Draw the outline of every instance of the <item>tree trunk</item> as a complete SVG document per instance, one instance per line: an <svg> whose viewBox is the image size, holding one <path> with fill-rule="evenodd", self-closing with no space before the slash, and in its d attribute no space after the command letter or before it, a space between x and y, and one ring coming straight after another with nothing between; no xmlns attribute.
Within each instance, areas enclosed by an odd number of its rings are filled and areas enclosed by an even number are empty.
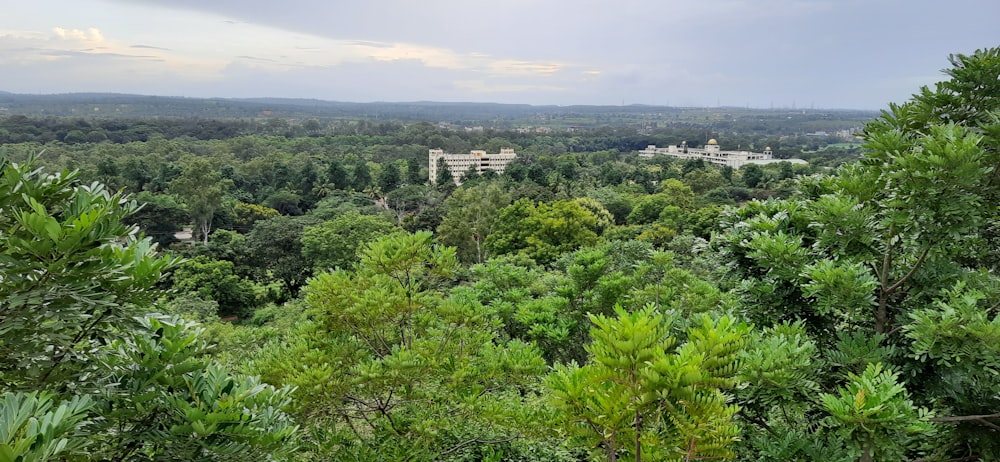
<svg viewBox="0 0 1000 462"><path fill-rule="evenodd" d="M614 442L614 436L611 437L613 438L605 440L606 445L605 446L605 452L607 456L609 462L617 462L617 457L616 450Z"/></svg>
<svg viewBox="0 0 1000 462"><path fill-rule="evenodd" d="M200 221L199 226L203 244L207 244L209 235L211 228L212 217L211 215L207 218L208 219L204 218Z"/></svg>
<svg viewBox="0 0 1000 462"><path fill-rule="evenodd" d="M642 428L642 416L638 409L635 412L635 462L642 462L641 430Z"/></svg>
<svg viewBox="0 0 1000 462"><path fill-rule="evenodd" d="M482 265L483 261L483 253L479 236L477 235L473 235L473 240L475 244L476 248L477 263Z"/></svg>
<svg viewBox="0 0 1000 462"><path fill-rule="evenodd" d="M886 287L881 287L879 291L878 307L875 316L875 327L876 333L884 334L888 332L888 303L889 295L886 291Z"/></svg>
<svg viewBox="0 0 1000 462"><path fill-rule="evenodd" d="M860 459L858 460L861 462L873 462L873 458L871 453L872 451L872 441L866 442Z"/></svg>

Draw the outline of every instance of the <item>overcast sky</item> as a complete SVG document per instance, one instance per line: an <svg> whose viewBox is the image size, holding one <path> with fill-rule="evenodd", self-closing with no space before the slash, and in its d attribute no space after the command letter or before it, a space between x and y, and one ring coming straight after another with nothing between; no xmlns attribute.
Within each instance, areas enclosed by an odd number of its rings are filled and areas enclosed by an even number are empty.
<svg viewBox="0 0 1000 462"><path fill-rule="evenodd" d="M21 93L108 92L197 97L290 97L345 101L467 101L542 104L649 104L685 106L803 107L877 109L906 100L919 86L940 80L949 55L1000 45L1000 0L506 0L18 0L6 0L0 15L0 90Z"/></svg>

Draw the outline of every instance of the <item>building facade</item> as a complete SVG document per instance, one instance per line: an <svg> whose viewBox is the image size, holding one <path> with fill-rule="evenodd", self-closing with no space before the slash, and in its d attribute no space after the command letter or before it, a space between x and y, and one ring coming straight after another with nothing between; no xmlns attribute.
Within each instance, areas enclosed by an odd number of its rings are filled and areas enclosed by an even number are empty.
<svg viewBox="0 0 1000 462"><path fill-rule="evenodd" d="M489 169L499 174L504 173L507 164L518 157L512 148L501 148L499 154L489 154L482 150L474 150L467 154L456 154L446 153L439 149L429 149L429 178L431 183L435 183L437 179L439 160L443 160L454 178L456 185L460 185L464 176L473 171L479 174Z"/></svg>
<svg viewBox="0 0 1000 462"><path fill-rule="evenodd" d="M764 164L780 162L789 162L795 164L806 164L807 162L801 159L775 159L769 146L761 153L745 151L722 151L716 139L710 139L703 148L690 148L683 140L680 146L672 145L665 148L659 148L654 145L650 145L645 149L639 152L639 156L643 158L651 158L657 155L665 155L682 159L699 159L713 164L729 166L736 169L749 164Z"/></svg>

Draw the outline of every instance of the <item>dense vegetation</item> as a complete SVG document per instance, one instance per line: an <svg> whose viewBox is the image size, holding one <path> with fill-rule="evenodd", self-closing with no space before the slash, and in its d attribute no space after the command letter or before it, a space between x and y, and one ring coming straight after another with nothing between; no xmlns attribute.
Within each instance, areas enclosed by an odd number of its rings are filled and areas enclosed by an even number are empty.
<svg viewBox="0 0 1000 462"><path fill-rule="evenodd" d="M948 79L889 109L863 128L864 146L858 149L795 133L720 125L726 120L544 132L457 129L428 123L306 120L84 119L6 117L0 127L0 289L0 460L447 460L451 461L704 460L893 461L997 460L1000 456L1000 281L995 274L1000 256L1000 48L953 56ZM783 163L734 169L666 158L638 159L636 148L718 137L725 149L774 147L778 155L812 158L808 167ZM427 177L427 148L497 150L513 146L521 156L503 173L470 178L462 185Z"/></svg>

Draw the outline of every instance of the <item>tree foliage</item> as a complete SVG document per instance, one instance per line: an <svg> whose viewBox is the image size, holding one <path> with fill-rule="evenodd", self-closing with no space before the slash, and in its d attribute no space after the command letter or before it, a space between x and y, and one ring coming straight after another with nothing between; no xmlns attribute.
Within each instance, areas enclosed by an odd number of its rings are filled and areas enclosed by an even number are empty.
<svg viewBox="0 0 1000 462"><path fill-rule="evenodd" d="M134 324L133 316L160 293L151 287L176 261L173 257L156 255L149 239L139 239L137 227L123 224L121 220L140 207L122 193L111 193L98 183L85 186L75 185L76 173L66 172L50 175L28 163L16 164L0 162L0 275L2 326L0 330L1 381L8 387L35 389L29 386L37 381L59 381L79 372L79 364L92 360L94 348L102 341L121 335L121 328Z"/></svg>
<svg viewBox="0 0 1000 462"><path fill-rule="evenodd" d="M658 108L655 115L641 107L560 110L444 105L379 106L379 120L320 117L292 118L293 104L260 121L194 124L170 119L125 121L11 116L0 119L0 157L29 161L0 168L0 459L199 460L625 460L1000 460L1000 350L1000 277L1000 172L1000 49L951 56L946 79L889 108L860 131L864 145L847 136L801 136L804 131L856 129L859 114ZM703 161L636 157L637 148L716 136L727 146L774 146L777 157L807 157L809 166L778 163L727 170ZM519 153L503 174L469 174L458 187L445 167L435 186L420 185L429 147L455 152L510 146ZM193 221L201 243L176 242L170 247L190 260L161 256L140 231L166 246L181 224ZM475 113L478 120L445 119L452 125L385 120L387 112L411 119ZM206 320L204 329L174 316L150 314L157 307ZM248 316L226 323L216 317L274 301ZM80 173L45 174L34 166L76 167ZM18 151L38 148L44 142L49 154L33 160ZM118 189L141 192L142 209Z"/></svg>
<svg viewBox="0 0 1000 462"><path fill-rule="evenodd" d="M188 293L195 294L203 299L214 301L218 304L218 315L223 317L230 316L244 316L250 313L257 304L253 286L250 282L236 274L233 263L225 260L213 260L205 256L199 256L180 263L171 276L174 290L180 293Z"/></svg>
<svg viewBox="0 0 1000 462"><path fill-rule="evenodd" d="M457 189L445 202L447 211L436 231L443 243L456 247L460 261L467 262L482 263L488 259L489 255L485 242L493 232L500 210L510 204L511 197L496 181Z"/></svg>
<svg viewBox="0 0 1000 462"><path fill-rule="evenodd" d="M332 268L349 269L358 259L358 251L368 243L391 232L396 229L393 224L381 216L373 215L363 215L356 212L348 212L333 219L304 229L301 237L302 249L302 257L313 264L317 268L325 269Z"/></svg>
<svg viewBox="0 0 1000 462"><path fill-rule="evenodd" d="M487 450L495 444L517 452L511 441L536 437L523 424L538 416L525 405L538 403L534 382L545 366L536 349L523 342L506 342L498 337L489 312L460 288L446 295L439 291L458 267L453 248L435 246L429 233L397 233L366 244L355 272L340 270L324 273L311 280L305 290L314 322L304 327L289 342L257 359L257 367L273 380L299 386L300 414L351 440L345 446L313 449L335 459L352 455L382 459L438 460ZM496 437L482 440L482 436L456 439L471 427ZM287 364L288 354L305 355L301 364Z"/></svg>
<svg viewBox="0 0 1000 462"><path fill-rule="evenodd" d="M0 171L0 209L4 210L0 235L0 305L3 314L0 419L0 454L7 460L81 459L83 454L99 460L243 460L247 457L280 457L287 450L296 427L283 412L290 389L277 390L252 378L233 375L203 358L207 346L194 326L175 318L144 314L159 291L152 289L163 273L178 263L173 257L156 255L148 239L137 239L137 227L123 225L121 220L139 207L123 193L111 194L100 185L81 186L74 183L75 173L47 175L28 164L5 164Z"/></svg>
<svg viewBox="0 0 1000 462"><path fill-rule="evenodd" d="M500 210L494 226L495 230L485 241L487 249L497 255L519 253L525 254L540 263L548 263L556 259L560 254L583 247L596 244L598 240L598 221L596 216L576 201L562 201L535 204L526 199L521 199Z"/></svg>
<svg viewBox="0 0 1000 462"><path fill-rule="evenodd" d="M746 418L769 431L753 445L765 452L789 459L830 450L849 460L879 460L918 457L989 459L997 456L995 437L996 380L993 370L993 316L983 299L996 297L997 278L987 273L990 251L984 249L982 258L969 255L969 246L983 243L996 212L984 204L994 194L997 100L981 91L996 86L1000 65L996 49L952 58L951 80L920 90L909 103L892 106L864 129L866 155L860 163L839 168L836 175L806 178L799 183L801 194L788 199L752 203L727 213L724 232L715 243L732 265L736 285L752 320L763 325L794 324L799 331L793 344L787 334L767 340L785 348L810 348L809 343L832 345L818 359L834 373L825 375L801 355L779 368L758 361L753 365L783 378L781 382L762 383L752 396L779 395L788 399L747 408ZM825 388L820 407L793 405L796 396L806 397L816 387ZM814 435L810 447L787 445L782 434ZM829 416L819 430L808 424L808 415L820 410ZM928 422L948 423L932 429ZM846 374L848 387L839 384Z"/></svg>
<svg viewBox="0 0 1000 462"><path fill-rule="evenodd" d="M587 348L591 359L584 367L560 366L545 381L552 391L555 404L563 411L566 425L592 445L600 448L608 461L616 461L621 455L629 454L631 460L641 461L645 457L655 460L693 460L731 457L733 453L729 446L737 439L739 433L733 418L737 410L723 390L735 387L740 355L749 328L724 317L715 322L706 316L687 332L687 341L682 344L670 333L672 320L648 307L631 313L618 308L616 318L592 316L591 342Z"/></svg>
<svg viewBox="0 0 1000 462"><path fill-rule="evenodd" d="M186 206L198 233L202 240L207 243L209 235L212 230L212 218L222 205L225 194L231 185L231 180L223 179L220 173L213 169L210 163L203 158L188 158L180 175L170 182L170 190L179 197Z"/></svg>

